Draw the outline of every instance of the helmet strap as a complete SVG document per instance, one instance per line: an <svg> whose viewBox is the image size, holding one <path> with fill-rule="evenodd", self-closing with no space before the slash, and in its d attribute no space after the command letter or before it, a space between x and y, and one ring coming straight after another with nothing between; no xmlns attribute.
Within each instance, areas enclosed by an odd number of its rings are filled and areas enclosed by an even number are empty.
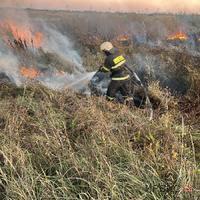
<svg viewBox="0 0 200 200"><path fill-rule="evenodd" d="M103 51L106 56L108 56L112 54L108 51L105 50Z"/></svg>

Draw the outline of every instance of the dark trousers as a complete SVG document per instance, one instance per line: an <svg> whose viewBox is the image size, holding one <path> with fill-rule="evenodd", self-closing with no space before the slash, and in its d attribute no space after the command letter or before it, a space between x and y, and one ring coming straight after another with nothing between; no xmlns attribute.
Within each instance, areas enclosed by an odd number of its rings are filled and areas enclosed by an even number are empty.
<svg viewBox="0 0 200 200"><path fill-rule="evenodd" d="M131 80L115 81L112 80L108 88L107 95L107 99L110 100L116 100L120 103L125 103L130 106L143 107L145 104L146 100L146 96L145 92L143 88L139 86L136 87L132 81ZM116 93L119 92L120 92L123 97L122 99L117 99L116 97ZM132 100L130 99L133 98Z"/></svg>
<svg viewBox="0 0 200 200"><path fill-rule="evenodd" d="M130 80L124 80L118 81L112 80L108 87L107 94L108 99L112 100L113 99L116 97L116 93L119 92L120 92L122 96L126 98L127 97L128 97L132 96L133 88L132 90L132 85Z"/></svg>

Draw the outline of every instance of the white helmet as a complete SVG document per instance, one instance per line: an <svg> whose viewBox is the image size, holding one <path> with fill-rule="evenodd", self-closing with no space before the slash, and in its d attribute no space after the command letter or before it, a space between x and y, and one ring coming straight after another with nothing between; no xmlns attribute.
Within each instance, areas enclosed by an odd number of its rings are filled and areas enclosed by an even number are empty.
<svg viewBox="0 0 200 200"><path fill-rule="evenodd" d="M100 49L102 51L108 51L108 52L114 48L112 44L113 43L107 42L105 42L101 44Z"/></svg>

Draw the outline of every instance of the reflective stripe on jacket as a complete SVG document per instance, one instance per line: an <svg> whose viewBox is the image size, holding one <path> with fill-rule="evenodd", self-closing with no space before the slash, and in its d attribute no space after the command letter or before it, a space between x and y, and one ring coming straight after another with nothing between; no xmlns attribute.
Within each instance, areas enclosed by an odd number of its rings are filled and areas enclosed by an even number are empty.
<svg viewBox="0 0 200 200"><path fill-rule="evenodd" d="M111 53L108 55L107 56L104 63L104 67L103 65L100 69L100 71L107 73L108 72L112 73L111 74L111 76L112 80L119 81L126 80L130 78L130 74L126 67L126 60L123 55L121 55L116 51L113 53Z"/></svg>

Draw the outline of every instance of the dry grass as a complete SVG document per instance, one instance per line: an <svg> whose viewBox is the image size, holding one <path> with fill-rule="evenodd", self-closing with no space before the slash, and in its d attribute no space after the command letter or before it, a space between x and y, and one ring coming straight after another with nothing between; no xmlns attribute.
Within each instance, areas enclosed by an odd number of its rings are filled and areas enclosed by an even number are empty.
<svg viewBox="0 0 200 200"><path fill-rule="evenodd" d="M12 86L1 85L0 96L1 111L0 130L0 171L1 199L101 199L198 199L199 186L198 179L198 167L195 158L194 139L191 135L195 133L185 122L173 99L160 91L157 86L153 85L165 104L165 111L161 115L158 110L153 121L148 121L147 111L135 109L130 110L125 106L107 102L102 98L90 98L74 94L71 90L61 93L52 91L36 85L18 89Z"/></svg>
<svg viewBox="0 0 200 200"><path fill-rule="evenodd" d="M199 166L200 157L199 152L199 115L200 111L199 94L199 75L198 66L195 58L177 52L158 49L153 50L145 46L137 49L126 49L130 57L134 53L142 53L143 59L147 59L146 66L151 70L148 55L153 56L158 60L173 66L168 70L172 74L181 73L184 65L184 72L187 71L187 77L191 84L186 96L172 97L169 91L160 88L159 83L151 82L150 91L162 100L162 105L154 114L154 121L149 121L148 110L130 109L124 105L109 103L103 98L81 96L70 91L58 92L52 91L39 85L32 85L20 88L10 85L0 85L0 199L28 200L49 199L69 199L130 200L140 200L144 199L151 200L198 200L200 191ZM101 33L104 38L114 37L111 33L122 33L116 29L116 24L126 24L124 28L128 26L133 18L136 24L145 20L146 27L150 28L150 35L154 38L156 24L153 29L149 24L154 24L155 18L160 28L160 23L165 22L168 31L173 31L178 26L176 18L181 16L157 15L140 15L132 14L128 19L126 14L107 14L110 19L105 28L104 23L106 17L100 20L101 14L94 13L94 18L91 18L91 13L80 13L62 12L28 11L35 21L44 17L48 23L54 23L61 32L70 31L79 39L86 34ZM104 59L99 53L91 51L92 47L83 50L84 62L89 70L97 69L98 64ZM58 60L58 69L65 67L65 62L56 57L51 60L52 54L42 54L41 58L36 58L46 65ZM99 29L94 29L98 20ZM86 19L84 23L82 19L83 15Z"/></svg>

